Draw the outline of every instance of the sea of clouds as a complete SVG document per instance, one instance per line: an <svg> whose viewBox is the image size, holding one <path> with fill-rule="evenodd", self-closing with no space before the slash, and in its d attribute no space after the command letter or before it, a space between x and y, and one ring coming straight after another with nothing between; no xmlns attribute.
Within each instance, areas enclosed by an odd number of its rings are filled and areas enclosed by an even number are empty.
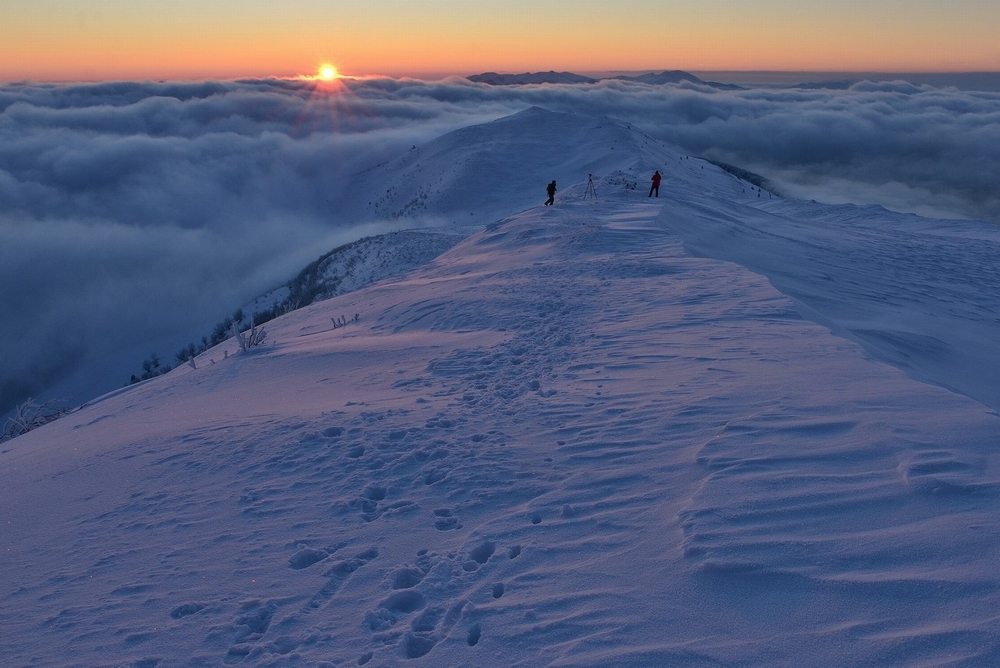
<svg viewBox="0 0 1000 668"><path fill-rule="evenodd" d="M1000 222L1000 94L895 82L862 82L843 90L764 87L728 91L694 84L654 86L618 81L584 85L488 86L457 78L433 82L374 78L325 84L304 80L260 80L180 83L124 82L55 85L22 83L0 85L0 350L0 415L114 351L136 348L135 371L156 342L193 337L252 298L280 284L321 253L369 233L390 229L390 223L343 218L338 204L351 196L352 176L450 130L493 119L536 105L552 110L613 116L689 153L742 167L763 175L778 193L833 202L878 203L893 209L941 217L971 217ZM174 350L157 350L168 361Z"/></svg>

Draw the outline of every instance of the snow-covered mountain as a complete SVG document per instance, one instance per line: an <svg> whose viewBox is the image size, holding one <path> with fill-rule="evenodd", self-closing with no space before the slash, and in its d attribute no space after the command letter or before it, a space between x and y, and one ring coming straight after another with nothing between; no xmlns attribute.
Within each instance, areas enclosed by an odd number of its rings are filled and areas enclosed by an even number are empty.
<svg viewBox="0 0 1000 668"><path fill-rule="evenodd" d="M518 74L502 74L494 72L487 72L466 77L471 81L493 85L517 85L551 83L563 84L596 83L597 79L569 72L561 72L550 71L546 72L526 72Z"/></svg>
<svg viewBox="0 0 1000 668"><path fill-rule="evenodd" d="M401 274L426 264L462 239L461 233L445 228L432 228L421 230L404 230L360 239L330 251L302 269L297 276L279 288L257 298L241 309L247 318L261 324L279 314L286 313L319 301L350 292L389 277Z"/></svg>
<svg viewBox="0 0 1000 668"><path fill-rule="evenodd" d="M605 80L614 80L631 81L653 85L677 84L687 82L727 90L738 90L742 88L736 85L705 81L690 73L679 70L660 71L634 75L620 75L603 78L594 78L569 72L528 72L517 74L503 74L492 72L471 75L466 78L473 82L499 86L507 86L541 84L582 84L595 83Z"/></svg>
<svg viewBox="0 0 1000 668"><path fill-rule="evenodd" d="M360 226L373 221L390 221L398 225L419 227L365 237L324 254L287 283L241 307L247 324L252 316L256 322L352 290L421 265L483 225L530 206L545 198L545 186L552 180L562 183L596 171L610 188L637 187L640 176L660 165L680 159L680 155L628 124L611 119L555 112L534 107L494 122L450 132L395 159L358 174L349 188L350 196L337 204L337 217ZM214 332L229 332L229 325L219 322ZM573 186L577 193L586 183ZM527 165L524 156L532 156Z"/></svg>
<svg viewBox="0 0 1000 668"><path fill-rule="evenodd" d="M534 110L451 134L359 177L354 215L371 208L468 235L428 263L273 319L264 344L242 353L231 339L166 375L118 392L1 446L0 657L13 666L352 665L383 666L836 666L995 665L1000 659L996 611L1000 601L1000 419L996 397L997 276L987 260L1000 246L1000 230L985 223L928 220L881 210L779 199L711 163L684 156L615 121ZM440 243L440 230L408 233L406 244ZM554 207L541 206L545 183L560 183ZM653 169L664 175L659 198L646 197ZM593 174L597 198L587 194L587 174Z"/></svg>
<svg viewBox="0 0 1000 668"><path fill-rule="evenodd" d="M413 267L413 258L424 259L429 251L444 249L442 233L467 235L471 230L545 200L545 186L555 178L561 194L565 185L574 184L591 172L606 175L620 170L633 180L678 155L628 124L606 118L552 112L534 107L512 116L451 132L409 150L395 158L353 176L344 196L330 202L330 218L337 224L359 230L365 237L378 238L348 252L348 257L367 255L370 246L378 246L371 263L353 260L349 276L342 272L336 280L344 286L326 285L325 296ZM208 321L201 330L160 340L139 342L136 348L112 351L111 356L83 366L47 392L47 396L66 400L67 405L77 405L127 382L130 374L139 374L138 362L152 350L173 364L174 353L209 334L214 323ZM243 307L246 315L269 308L286 297L298 279L291 277L289 283ZM430 227L440 228L417 249L408 239L382 236L388 230L416 230ZM230 313L228 309L217 314L219 322ZM378 266L378 254L390 264ZM328 262L325 266L333 272L336 267Z"/></svg>
<svg viewBox="0 0 1000 668"><path fill-rule="evenodd" d="M637 75L623 75L612 77L612 79L631 81L653 85L658 85L688 83L703 85L723 90L741 90L743 87L733 84L726 84L704 80L690 73L680 70L670 70L659 72L653 72Z"/></svg>
<svg viewBox="0 0 1000 668"><path fill-rule="evenodd" d="M650 178L645 172L679 159L681 155L628 124L614 119L548 111L536 106L489 123L459 129L411 150L406 154L358 175L351 183L350 194L339 207L340 215L353 220L398 220L414 224L480 227L504 216L545 201L545 187L553 179L560 191L568 185L585 186L589 173L605 176L616 171L641 174L644 184Z"/></svg>

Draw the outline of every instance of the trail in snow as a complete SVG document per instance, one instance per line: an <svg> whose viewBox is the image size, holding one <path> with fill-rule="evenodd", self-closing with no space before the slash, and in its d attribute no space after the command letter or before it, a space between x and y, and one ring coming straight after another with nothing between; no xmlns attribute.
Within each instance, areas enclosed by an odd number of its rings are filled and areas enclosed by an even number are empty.
<svg viewBox="0 0 1000 668"><path fill-rule="evenodd" d="M854 344L807 320L762 277L727 262L691 257L671 230L677 206L630 191L592 201L568 198L497 221L417 271L299 310L268 324L269 346L238 356L230 343L173 372L22 437L4 448L4 582L0 591L3 653L18 665L438 665L811 666L946 664L988 665L1000 659L997 525L1000 423L979 404L872 361ZM356 313L359 321L333 330L329 319Z"/></svg>

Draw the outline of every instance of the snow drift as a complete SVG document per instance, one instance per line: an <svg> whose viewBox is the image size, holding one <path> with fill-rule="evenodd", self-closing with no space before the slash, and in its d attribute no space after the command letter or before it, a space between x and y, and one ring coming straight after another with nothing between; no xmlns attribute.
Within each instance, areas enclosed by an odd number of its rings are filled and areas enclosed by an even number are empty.
<svg viewBox="0 0 1000 668"><path fill-rule="evenodd" d="M998 243L994 227L897 217L884 211L780 201L710 164L672 152L625 125L555 116L536 109L496 125L526 137L556 120L588 130L561 163L579 171L551 208L539 204L492 221L432 261L409 272L292 312L268 324L267 345L242 354L231 340L164 376L117 393L2 446L1 653L11 665L119 666L244 665L714 666L992 665L1000 661L999 417L934 374L941 347L912 345L916 335L885 351L872 332L927 331L926 323L952 323L928 335L981 351L947 358L945 366L991 364L985 353L1000 323L973 314L983 296L965 282L977 273L960 261L967 247ZM427 197L456 212L469 197L459 180ZM925 257L934 279L908 266L906 293L889 267ZM528 165L550 155L527 140L516 148ZM583 171L596 172L599 199L583 198ZM665 175L659 200L645 197L653 168ZM906 372L885 362L906 351ZM754 272L712 254L755 264ZM486 142L490 125L468 131Z"/></svg>

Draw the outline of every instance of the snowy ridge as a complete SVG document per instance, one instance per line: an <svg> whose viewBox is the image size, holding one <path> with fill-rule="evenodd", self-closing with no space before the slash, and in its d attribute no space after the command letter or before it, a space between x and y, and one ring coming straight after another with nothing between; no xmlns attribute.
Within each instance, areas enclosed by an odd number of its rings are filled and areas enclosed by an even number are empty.
<svg viewBox="0 0 1000 668"><path fill-rule="evenodd" d="M506 214L409 272L295 310L269 323L267 344L240 355L230 340L169 374L123 391L1 446L3 549L0 553L0 653L10 665L83 666L286 665L447 666L829 666L994 665L1000 662L1000 529L1000 417L983 404L888 365L837 332L848 313L890 331L901 313L918 332L946 316L958 331L978 309L979 292L958 290L970 267L944 260L997 237L990 226L892 217L881 211L777 200L711 164L669 152L626 126L569 118L581 150L551 159L598 175L599 199L583 199L584 181L565 179L556 205ZM912 244L884 264L892 267L923 252L936 274L892 303L896 275L875 261L837 260L842 251L875 249L893 239ZM463 178L428 195L428 211L461 213ZM549 116L534 110L521 118L521 133L572 139L544 126ZM651 165L665 174L659 200L645 197ZM911 350L910 366L932 370L933 353ZM959 332L982 351L989 343L972 326ZM757 262L761 273L695 251ZM334 329L330 318L356 313L360 319ZM487 125L462 136L485 142ZM451 147L475 153L453 135Z"/></svg>
<svg viewBox="0 0 1000 668"><path fill-rule="evenodd" d="M366 237L332 250L308 265L293 279L279 289L257 298L242 309L252 314L264 312L283 313L366 286L391 276L406 272L427 263L462 239L461 235L439 228L423 230L404 230L371 237Z"/></svg>
<svg viewBox="0 0 1000 668"><path fill-rule="evenodd" d="M444 249L448 234L466 235L499 218L538 204L545 199L545 185L554 178L560 183L559 199L584 190L579 180L591 171L609 187L600 191L605 196L647 180L648 173L678 159L678 154L626 123L579 114L555 113L534 106L512 116L446 134L414 148L395 159L356 175L347 188L350 197L338 200L329 213L334 224L352 226L375 239L369 243L388 248L397 237L378 238L387 231L435 230L422 241L416 236L401 238L405 254L425 260ZM141 374L139 364L153 350L172 360L174 351L190 346L232 311L227 307L214 312L199 328L142 344L78 371L50 391L56 399L75 398L69 405L86 402L126 382L131 374ZM333 294L412 266L403 256L381 268L377 260L353 262L351 279L341 272L321 279L307 272L306 280L333 281L338 285L301 285L298 289ZM304 303L297 296L285 304L296 288L295 280L242 306L246 316L259 312L281 312ZM331 259L331 271L338 261Z"/></svg>
<svg viewBox="0 0 1000 668"><path fill-rule="evenodd" d="M1000 294L1000 268L995 261L1000 253L1000 227L977 221L941 221L890 212L878 207L835 206L762 197L759 203L711 202L678 193L668 205L670 230L684 239L688 248L699 254L735 261L767 276L779 290L797 299L805 313L864 346L872 354L916 377L965 394L1000 412L1000 349L988 342L1000 334L996 296Z"/></svg>
<svg viewBox="0 0 1000 668"><path fill-rule="evenodd" d="M550 83L565 84L595 83L599 80L593 78L568 72L561 72L549 71L532 73L528 72L517 74L502 74L494 72L486 72L481 74L471 75L467 78L474 82L495 85L521 85Z"/></svg>
<svg viewBox="0 0 1000 668"><path fill-rule="evenodd" d="M679 70L652 72L636 75L622 75L604 78L593 78L569 72L527 72L519 74L502 74L491 72L467 76L470 81L498 86L530 85L535 84L592 84L607 80L629 81L652 85L681 84L685 83L703 85L726 90L739 90L741 86L711 82L707 82L692 74Z"/></svg>
<svg viewBox="0 0 1000 668"><path fill-rule="evenodd" d="M679 160L683 156L628 124L608 118L553 112L537 107L487 123L460 129L414 148L404 155L357 176L350 189L355 195L340 214L352 220L406 221L412 227L420 224L481 227L507 215L544 202L546 184L555 178L563 195L564 186L576 183L581 195L588 172L600 178L617 171L642 174L642 183L648 183L648 172Z"/></svg>

